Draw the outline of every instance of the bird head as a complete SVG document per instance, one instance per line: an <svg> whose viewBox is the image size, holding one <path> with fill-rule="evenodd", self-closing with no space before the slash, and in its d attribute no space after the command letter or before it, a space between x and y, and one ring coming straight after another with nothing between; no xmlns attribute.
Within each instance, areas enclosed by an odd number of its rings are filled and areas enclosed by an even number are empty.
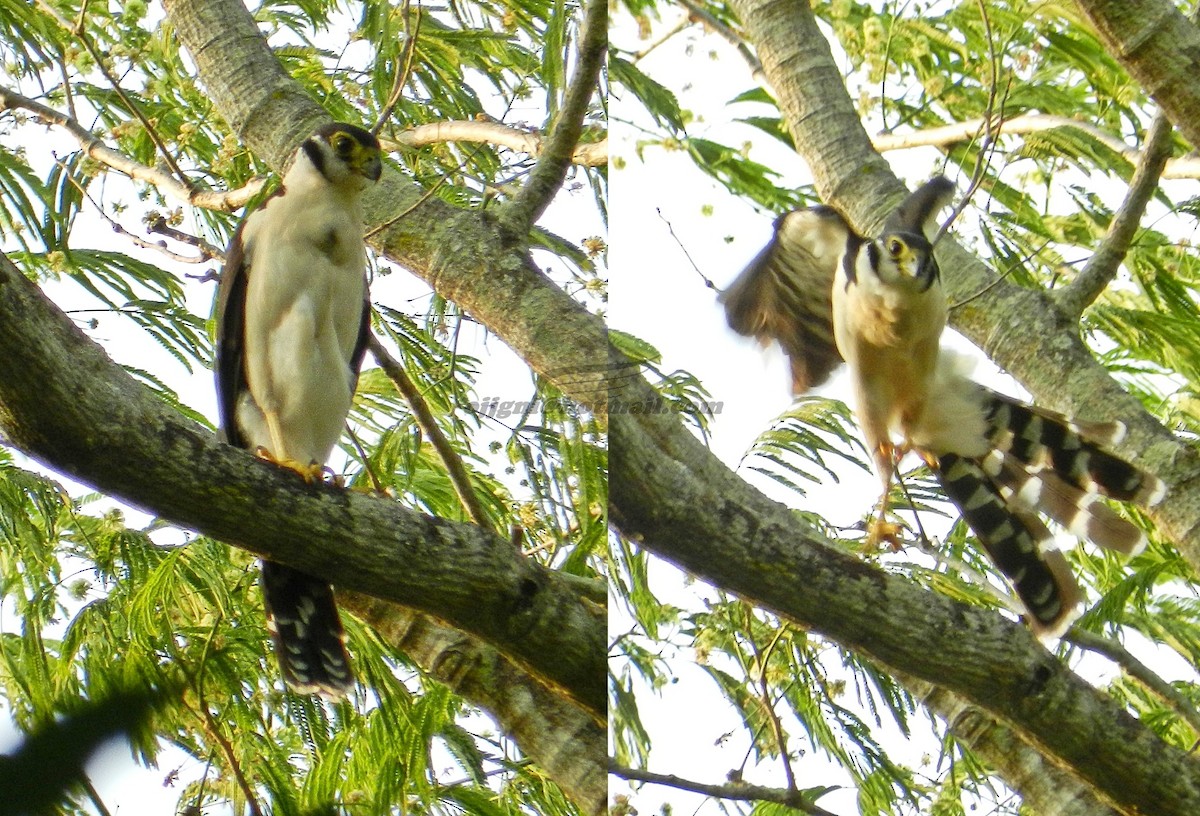
<svg viewBox="0 0 1200 816"><path fill-rule="evenodd" d="M324 178L334 185L360 189L369 181L378 182L382 172L382 150L377 137L363 128L350 124L334 122L323 126L302 144L302 149Z"/></svg>
<svg viewBox="0 0 1200 816"><path fill-rule="evenodd" d="M868 245L868 257L872 270L884 284L914 287L922 292L929 289L939 276L939 271L933 256L932 247L928 239L921 235L905 232L888 232Z"/></svg>

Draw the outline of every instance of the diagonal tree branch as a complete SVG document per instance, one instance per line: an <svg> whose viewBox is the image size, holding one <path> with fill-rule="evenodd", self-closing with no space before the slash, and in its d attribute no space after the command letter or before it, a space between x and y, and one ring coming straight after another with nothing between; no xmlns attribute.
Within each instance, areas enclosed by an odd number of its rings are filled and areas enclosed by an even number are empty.
<svg viewBox="0 0 1200 816"><path fill-rule="evenodd" d="M368 344L373 357L396 387L409 405L417 419L418 424L442 460L454 490L472 522L486 530L493 527L471 483L469 475L461 459L439 427L422 394L406 373L400 363L395 359L375 336L371 335Z"/></svg>
<svg viewBox="0 0 1200 816"><path fill-rule="evenodd" d="M1069 766L1093 788L1128 812L1151 812L1165 816L1190 816L1200 809L1200 760L1169 744L1049 653L1026 628L989 610L970 606L918 587L901 576L890 575L829 544L788 509L762 495L722 464L673 415L615 411L611 417L610 494L612 521L625 536L689 572L905 674L946 688L1007 724L1054 761ZM627 404L653 404L655 393L645 381L630 379L619 396Z"/></svg>
<svg viewBox="0 0 1200 816"><path fill-rule="evenodd" d="M1099 800L1093 790L1062 767L1050 761L1039 751L1021 739L1014 730L975 706L969 704L963 698L933 684L906 677L903 683L928 709L944 721L954 737L999 771L1000 775L1020 792L1023 806L1045 816L1121 816L1110 805Z"/></svg>
<svg viewBox="0 0 1200 816"><path fill-rule="evenodd" d="M540 217L564 182L583 129L583 122L589 104L596 92L598 78L607 48L607 0L587 0L579 38L578 55L575 70L538 161L525 184L511 202L504 207L500 216L502 224L512 235L525 236Z"/></svg>
<svg viewBox="0 0 1200 816"><path fill-rule="evenodd" d="M1132 178L1124 201L1111 222L1104 238L1088 261L1071 284L1050 294L1061 310L1074 320L1078 320L1085 309L1097 299L1116 276L1136 234L1147 206L1156 189L1171 150L1172 125L1165 115L1158 113L1150 127L1142 157Z"/></svg>
<svg viewBox="0 0 1200 816"><path fill-rule="evenodd" d="M1136 4L1120 0L1076 0L1076 4L1092 23L1107 49L1148 93L1185 138L1194 146L1200 146L1200 31L1170 0L1140 0Z"/></svg>
<svg viewBox="0 0 1200 816"><path fill-rule="evenodd" d="M0 259L0 426L11 445L64 473L171 521L353 589L428 613L494 646L552 687L560 689L600 722L605 716L605 637L603 617L556 574L523 557L504 539L477 527L426 516L383 499L361 495L326 484L310 485L231 446L169 409L118 367L1 254Z"/></svg>
<svg viewBox="0 0 1200 816"><path fill-rule="evenodd" d="M158 169L141 164L107 145L71 117L11 90L0 87L0 110L26 109L43 122L63 128L77 140L86 156L135 180L151 184L162 193L197 207L231 212L242 207L263 189L267 179L257 178L237 190L223 192L204 190L183 184L173 176Z"/></svg>

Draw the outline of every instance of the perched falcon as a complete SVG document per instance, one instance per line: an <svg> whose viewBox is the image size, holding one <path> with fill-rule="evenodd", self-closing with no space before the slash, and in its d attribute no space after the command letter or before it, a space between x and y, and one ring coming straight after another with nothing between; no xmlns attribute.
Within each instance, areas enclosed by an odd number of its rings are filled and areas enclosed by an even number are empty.
<svg viewBox="0 0 1200 816"><path fill-rule="evenodd" d="M309 481L318 478L340 435L349 411L369 331L363 219L360 196L367 183L379 180L382 168L380 144L374 135L354 125L336 123L322 126L300 145L278 191L242 220L229 245L216 303L216 381L222 433L227 441L299 472ZM342 627L329 582L274 562L263 561L261 579L268 622L285 680L295 692L341 697L354 686Z"/></svg>
<svg viewBox="0 0 1200 816"><path fill-rule="evenodd" d="M1081 593L1061 551L1047 548L1052 536L1038 514L1046 514L1075 534L1098 545L1131 555L1145 545L1141 531L1098 499L1102 496L1148 506L1162 499L1164 483L1106 450L1125 430L1120 423L1076 423L984 388L965 377L960 359L939 346L948 310L931 244L938 212L953 198L954 186L939 176L913 192L887 220L882 234L873 240L857 234L837 211L823 206L790 212L778 220L773 239L721 296L731 328L766 343L778 342L789 358L795 394L822 385L843 360L848 364L858 421L884 487L880 513L871 530L873 539L893 537L895 528L885 522L886 501L897 462L910 450L920 454L1001 572L1009 578L1028 613L1028 622L1038 634L1060 635L1072 621Z"/></svg>

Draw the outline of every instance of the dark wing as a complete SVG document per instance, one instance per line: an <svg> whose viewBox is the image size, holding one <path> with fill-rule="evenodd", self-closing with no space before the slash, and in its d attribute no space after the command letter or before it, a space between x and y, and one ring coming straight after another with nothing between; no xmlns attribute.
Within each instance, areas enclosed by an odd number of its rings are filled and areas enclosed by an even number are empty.
<svg viewBox="0 0 1200 816"><path fill-rule="evenodd" d="M895 233L910 233L931 238L938 226L935 218L942 209L952 201L956 189L952 181L942 176L937 176L931 179L909 195L885 222L884 234Z"/></svg>
<svg viewBox="0 0 1200 816"><path fill-rule="evenodd" d="M356 386L362 363L368 348L371 330L370 320L371 316L371 305L369 288L365 288L363 306L357 340L351 356L350 364L352 377L351 382L352 393Z"/></svg>
<svg viewBox="0 0 1200 816"><path fill-rule="evenodd" d="M861 241L837 212L827 207L815 207L789 213L777 220L774 238L720 297L729 325L738 333L756 338L765 345L776 340L790 360L794 394L801 394L824 383L842 360L834 340L832 306L832 286L837 269L850 245Z"/></svg>
<svg viewBox="0 0 1200 816"><path fill-rule="evenodd" d="M244 365L244 337L245 307L248 273L242 238L245 219L237 228L226 251L225 265L221 275L215 309L215 373L221 435L226 442L242 447L247 446L236 424L236 407L239 397L248 387Z"/></svg>

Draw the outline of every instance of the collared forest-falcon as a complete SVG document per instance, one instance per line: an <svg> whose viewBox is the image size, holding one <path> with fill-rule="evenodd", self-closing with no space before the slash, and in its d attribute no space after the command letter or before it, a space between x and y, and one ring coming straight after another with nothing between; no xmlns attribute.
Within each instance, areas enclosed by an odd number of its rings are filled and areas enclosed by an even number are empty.
<svg viewBox="0 0 1200 816"><path fill-rule="evenodd" d="M340 436L349 411L370 329L361 194L368 182L379 181L382 169L381 148L376 136L356 126L334 122L318 129L299 147L279 189L242 220L228 247L216 303L216 381L222 433L227 441L300 473L308 482L317 479ZM354 681L344 643L345 635L328 581L264 559L261 580L268 625L285 681L295 692L337 698L352 690Z"/></svg>
<svg viewBox="0 0 1200 816"><path fill-rule="evenodd" d="M884 488L878 517L871 527L872 539L891 538L896 530L883 519L896 465L908 450L920 454L998 568L1012 583L1035 633L1058 636L1072 623L1082 593L1061 551L1047 547L1053 536L1038 514L1049 516L1078 537L1128 555L1144 547L1143 532L1100 500L1100 496L1150 507L1163 497L1164 483L1106 450L1125 432L1121 422L1078 423L987 389L965 377L960 358L939 346L948 308L931 244L939 211L953 199L954 185L937 176L910 194L887 220L881 235L873 239L858 235L832 207L820 206L790 212L777 220L773 239L721 296L730 327L765 344L778 342L790 361L794 392L800 394L823 384L843 361L848 365L858 422Z"/></svg>

